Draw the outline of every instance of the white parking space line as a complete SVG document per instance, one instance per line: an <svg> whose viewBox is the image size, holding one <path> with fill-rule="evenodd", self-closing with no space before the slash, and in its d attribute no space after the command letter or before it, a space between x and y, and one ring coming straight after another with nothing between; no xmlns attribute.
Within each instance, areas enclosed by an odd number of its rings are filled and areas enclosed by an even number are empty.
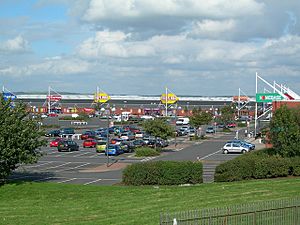
<svg viewBox="0 0 300 225"><path fill-rule="evenodd" d="M76 151L72 151L70 152L60 153L54 157L59 157L71 154L76 153L78 152Z"/></svg>
<svg viewBox="0 0 300 225"><path fill-rule="evenodd" d="M48 161L50 162L47 162L33 166L26 166L26 168L34 168L38 167L52 163L54 162L52 161Z"/></svg>
<svg viewBox="0 0 300 225"><path fill-rule="evenodd" d="M78 179L76 178L70 178L72 179L63 180L65 181L57 182L58 183L63 183L67 182Z"/></svg>
<svg viewBox="0 0 300 225"><path fill-rule="evenodd" d="M60 165L52 167L49 167L45 169L45 170L57 168L65 165L71 164L73 162L67 162L65 163L64 163Z"/></svg>
<svg viewBox="0 0 300 225"><path fill-rule="evenodd" d="M90 158L95 158L100 156L101 155L105 155L103 154L98 154L100 153L87 157Z"/></svg>
<svg viewBox="0 0 300 225"><path fill-rule="evenodd" d="M88 185L102 180L103 179L99 179L89 182L82 184L84 185Z"/></svg>
<svg viewBox="0 0 300 225"><path fill-rule="evenodd" d="M54 172L59 172L71 170L79 168L90 164L91 163L86 163L84 164L70 168L65 169L61 170L58 170Z"/></svg>
<svg viewBox="0 0 300 225"><path fill-rule="evenodd" d="M81 154L79 154L72 157L77 157L81 156L92 153L90 152L86 152Z"/></svg>
<svg viewBox="0 0 300 225"><path fill-rule="evenodd" d="M43 181L55 178L53 177L49 177L45 178L34 180L34 182Z"/></svg>
<svg viewBox="0 0 300 225"><path fill-rule="evenodd" d="M199 159L202 160L216 154L222 151L220 150L219 150L215 152L205 156Z"/></svg>

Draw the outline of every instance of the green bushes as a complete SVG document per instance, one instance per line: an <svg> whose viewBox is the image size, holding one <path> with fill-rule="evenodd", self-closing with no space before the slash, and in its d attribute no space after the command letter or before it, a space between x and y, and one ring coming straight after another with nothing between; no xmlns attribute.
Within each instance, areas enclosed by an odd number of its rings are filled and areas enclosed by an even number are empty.
<svg viewBox="0 0 300 225"><path fill-rule="evenodd" d="M277 177L285 177L290 175L295 176L300 176L300 157L290 158L283 158L277 155L269 155L264 152L254 152L249 154L243 155L232 160L217 166L215 173L215 181L220 182L233 181L237 181L251 179L276 178Z"/></svg>
<svg viewBox="0 0 300 225"><path fill-rule="evenodd" d="M138 157L145 157L156 156L160 155L160 150L162 150L158 148L156 149L151 148L147 147L139 147L141 148L137 148L135 151L135 156Z"/></svg>
<svg viewBox="0 0 300 225"><path fill-rule="evenodd" d="M202 183L203 180L202 175L202 165L200 162L182 161L184 162L166 161L159 161L155 162L150 162L133 164L127 167L123 172L123 183L127 185L170 185L189 184L193 184Z"/></svg>

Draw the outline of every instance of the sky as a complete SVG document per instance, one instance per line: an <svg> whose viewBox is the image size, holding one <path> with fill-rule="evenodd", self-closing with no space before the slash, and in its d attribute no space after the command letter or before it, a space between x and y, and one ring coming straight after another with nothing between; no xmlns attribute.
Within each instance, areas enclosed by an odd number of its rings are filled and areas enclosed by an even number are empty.
<svg viewBox="0 0 300 225"><path fill-rule="evenodd" d="M150 0L0 0L0 84L12 91L36 92L47 91L49 85L58 92L94 93L97 86L109 94L160 95L167 86L176 95L216 96L228 96L237 95L239 87L246 95L255 95L255 76L256 72L267 81L281 83L300 94L300 7L300 2L296 0ZM259 81L259 90L263 90L265 86Z"/></svg>

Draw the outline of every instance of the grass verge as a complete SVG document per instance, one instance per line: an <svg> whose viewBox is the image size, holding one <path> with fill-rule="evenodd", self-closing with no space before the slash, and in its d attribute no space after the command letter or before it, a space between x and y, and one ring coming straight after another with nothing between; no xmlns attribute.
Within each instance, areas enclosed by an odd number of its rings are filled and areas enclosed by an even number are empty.
<svg viewBox="0 0 300 225"><path fill-rule="evenodd" d="M211 207L216 207L267 200L271 200L285 198L291 198L299 195L300 178L290 179L280 179L236 182L232 183L223 183L203 184L196 186L185 187L173 186L154 187L150 186L140 187L116 186L91 186L45 183L19 183L7 184L0 187L0 224L12 225L25 224L99 224L103 225L110 224L127 225L144 224L159 224L159 212L174 212L183 210L196 209Z"/></svg>

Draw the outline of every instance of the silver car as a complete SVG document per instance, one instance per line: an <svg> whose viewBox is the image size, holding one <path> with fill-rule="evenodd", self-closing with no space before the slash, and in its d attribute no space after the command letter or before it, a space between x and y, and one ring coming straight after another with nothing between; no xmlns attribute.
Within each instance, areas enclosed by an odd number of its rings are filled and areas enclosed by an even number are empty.
<svg viewBox="0 0 300 225"><path fill-rule="evenodd" d="M243 154L250 151L250 150L249 146L246 145L242 143L234 143L230 142L232 143L227 143L223 146L222 150L224 154L231 153L243 153Z"/></svg>

